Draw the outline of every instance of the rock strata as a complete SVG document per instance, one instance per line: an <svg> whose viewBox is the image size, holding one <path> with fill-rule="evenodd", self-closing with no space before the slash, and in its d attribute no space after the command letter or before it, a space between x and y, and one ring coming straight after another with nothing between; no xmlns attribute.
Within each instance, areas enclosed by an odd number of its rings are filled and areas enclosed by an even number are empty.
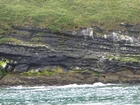
<svg viewBox="0 0 140 105"><path fill-rule="evenodd" d="M28 28L13 27L16 31L7 35L4 35L3 38L15 38L17 41L8 42L4 42L0 43L0 56L1 60L4 59L8 59L8 62L5 68L6 72L22 72L30 70L36 70L41 71L49 67L60 66L63 70L67 72L71 70L86 70L95 71L101 73L112 73L119 72L123 70L129 70L134 73L140 70L140 29L139 24L135 25L121 24L122 30L111 30L105 33L104 30L97 27L93 27L82 29L75 31L70 31L56 32L52 33L46 29Z"/></svg>

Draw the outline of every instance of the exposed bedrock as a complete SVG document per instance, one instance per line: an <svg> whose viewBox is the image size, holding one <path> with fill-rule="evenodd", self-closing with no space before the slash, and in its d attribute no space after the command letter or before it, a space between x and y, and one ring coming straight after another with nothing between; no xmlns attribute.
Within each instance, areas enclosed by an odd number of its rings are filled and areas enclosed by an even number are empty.
<svg viewBox="0 0 140 105"><path fill-rule="evenodd" d="M62 67L65 71L74 70L86 70L86 69L94 71L106 73L111 72L118 72L122 70L131 70L134 72L140 70L140 38L139 40L140 32L140 24L135 25L123 24L120 26L123 27L122 30L117 30L119 31L112 30L105 33L104 30L97 27L86 28L75 31L68 31L52 33L45 29L25 28L13 27L16 31L12 33L7 35L3 35L2 39L3 38L14 38L17 40L13 42L2 42L0 45L0 59L3 60L8 59L7 66L6 64L5 70L8 72L16 71L21 72L31 70L36 70L40 71L49 68L47 67L52 67L57 66Z"/></svg>

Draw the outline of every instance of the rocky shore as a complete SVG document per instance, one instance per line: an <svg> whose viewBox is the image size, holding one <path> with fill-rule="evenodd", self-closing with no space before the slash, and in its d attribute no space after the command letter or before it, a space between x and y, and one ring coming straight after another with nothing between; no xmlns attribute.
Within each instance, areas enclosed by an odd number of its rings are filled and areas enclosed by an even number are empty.
<svg viewBox="0 0 140 105"><path fill-rule="evenodd" d="M18 85L27 86L56 86L72 84L92 84L97 82L101 82L106 84L106 83L123 84L139 84L140 82L140 72L134 73L129 70L125 70L127 71L122 71L115 73L105 73L107 74L101 73L95 76L94 72L89 71L77 73L65 73L59 74L48 76L23 76L18 73L12 73L7 75L0 80L0 87L15 86L20 86Z"/></svg>
<svg viewBox="0 0 140 105"><path fill-rule="evenodd" d="M82 28L78 30L74 30L59 32L53 32L53 33L46 29L39 29L31 27L23 27L25 28L17 27L13 27L14 31L11 33L3 35L0 40L0 57L1 61L5 61L6 65L4 69L8 74L0 80L0 86L25 85L62 85L75 83L80 84L91 84L96 82L111 83L140 83L140 37L139 39L140 33L140 25L138 24L134 25L130 24L124 24L124 23L119 25L120 29L116 30L112 30L106 31L95 26L88 28ZM32 70L39 72L44 70L48 70L56 66L61 67L64 73L55 75L47 76L31 76L33 77L25 76L21 76L20 73L25 72ZM80 73L70 74L70 70L78 70L83 71ZM94 75L95 71L98 75ZM82 72L87 70L88 72Z"/></svg>

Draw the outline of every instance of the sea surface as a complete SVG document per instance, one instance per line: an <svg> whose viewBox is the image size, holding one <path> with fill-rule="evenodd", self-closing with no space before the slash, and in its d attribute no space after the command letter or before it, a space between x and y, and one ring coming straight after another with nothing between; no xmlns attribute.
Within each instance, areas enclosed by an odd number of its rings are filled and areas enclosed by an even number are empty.
<svg viewBox="0 0 140 105"><path fill-rule="evenodd" d="M122 85L110 84L94 83L96 84L88 85L80 85L74 84L62 86L47 86L29 87L25 87L21 86L4 88L0 88L0 105L140 105L140 85Z"/></svg>

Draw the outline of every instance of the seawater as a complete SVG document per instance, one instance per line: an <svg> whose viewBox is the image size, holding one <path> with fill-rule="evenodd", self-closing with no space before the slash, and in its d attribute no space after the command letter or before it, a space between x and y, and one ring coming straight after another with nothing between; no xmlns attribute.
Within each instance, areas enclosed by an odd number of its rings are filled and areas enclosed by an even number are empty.
<svg viewBox="0 0 140 105"><path fill-rule="evenodd" d="M110 84L94 83L96 84L88 85L80 85L74 84L63 86L50 86L26 87L21 86L5 88L0 88L0 105L140 105L140 85L122 85Z"/></svg>

